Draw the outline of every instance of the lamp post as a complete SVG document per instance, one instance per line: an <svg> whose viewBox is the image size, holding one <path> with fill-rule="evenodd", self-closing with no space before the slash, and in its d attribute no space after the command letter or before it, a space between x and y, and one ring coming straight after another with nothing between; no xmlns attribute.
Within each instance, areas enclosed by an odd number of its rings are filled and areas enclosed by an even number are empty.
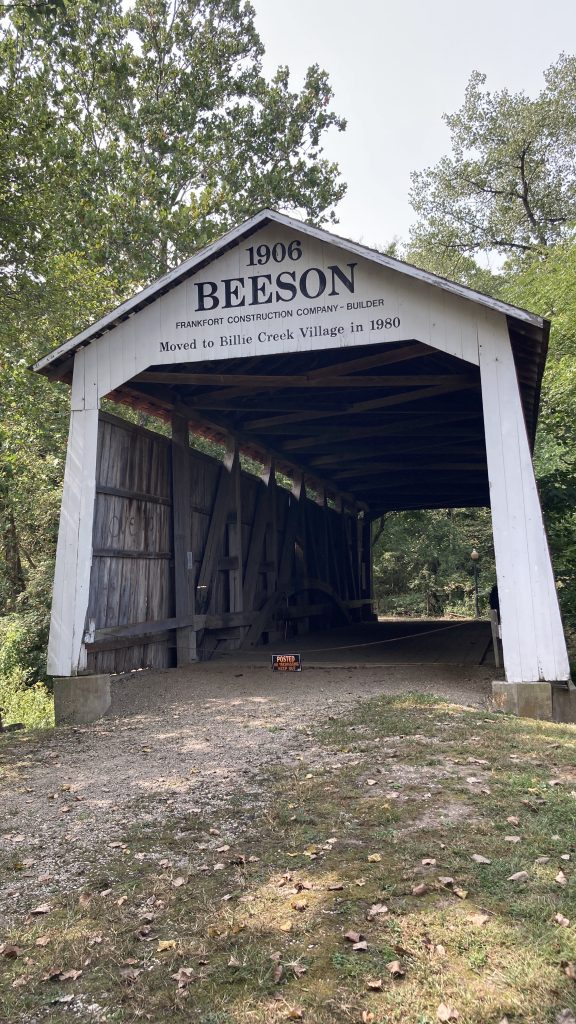
<svg viewBox="0 0 576 1024"><path fill-rule="evenodd" d="M479 617L479 603L478 580L478 575L479 571L478 567L478 563L480 556L475 547L471 550L470 557L473 563L474 577L475 607L475 617Z"/></svg>

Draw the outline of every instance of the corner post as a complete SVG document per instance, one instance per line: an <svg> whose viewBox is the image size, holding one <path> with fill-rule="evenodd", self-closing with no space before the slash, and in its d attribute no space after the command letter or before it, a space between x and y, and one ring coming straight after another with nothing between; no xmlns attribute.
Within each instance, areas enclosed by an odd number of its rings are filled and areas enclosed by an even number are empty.
<svg viewBox="0 0 576 1024"><path fill-rule="evenodd" d="M75 357L72 389L70 423L57 549L48 653L48 673L55 676L70 677L86 668L86 654L84 638L89 597L97 466L99 404L97 390L97 367L94 347L79 350Z"/></svg>
<svg viewBox="0 0 576 1024"><path fill-rule="evenodd" d="M513 355L506 321L503 315L486 310L478 322L479 363L481 376L484 423L501 619L501 629L506 681L511 684L566 682L571 677L552 567L533 468Z"/></svg>

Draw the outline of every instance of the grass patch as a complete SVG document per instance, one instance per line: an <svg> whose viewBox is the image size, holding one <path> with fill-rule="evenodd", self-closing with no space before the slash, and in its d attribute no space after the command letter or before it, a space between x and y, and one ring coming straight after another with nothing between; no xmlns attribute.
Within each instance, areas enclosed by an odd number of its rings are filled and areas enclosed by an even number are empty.
<svg viewBox="0 0 576 1024"><path fill-rule="evenodd" d="M239 791L235 803L210 818L166 812L165 821L126 829L121 845L93 852L82 895L60 895L46 914L12 917L3 932L2 941L18 948L17 956L0 958L3 974L0 1017L15 1024L32 1021L195 1021L199 1024L267 1024L299 1018L314 1024L434 1024L440 1002L458 1010L460 1024L498 1024L505 1015L514 1024L553 1024L561 1009L576 1007L576 983L564 970L576 957L576 728L463 709L432 698L411 695L363 702L354 713L328 720L315 728L320 753L314 764L274 768L261 780L263 795L257 806ZM14 859L2 862L0 875L10 880L21 867ZM359 933L368 948L355 950L346 933ZM399 960L405 975L394 978L386 966ZM511 874L526 870L528 880L510 881ZM71 969L83 971L76 979L61 974ZM571 922L565 927L554 920L558 913ZM474 863L473 854L487 858L489 864Z"/></svg>

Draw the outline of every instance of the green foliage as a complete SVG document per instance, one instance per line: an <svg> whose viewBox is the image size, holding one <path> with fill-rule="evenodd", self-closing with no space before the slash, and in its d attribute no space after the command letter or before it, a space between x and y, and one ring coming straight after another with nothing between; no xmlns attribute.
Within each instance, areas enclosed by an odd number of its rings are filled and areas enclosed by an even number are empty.
<svg viewBox="0 0 576 1024"><path fill-rule="evenodd" d="M43 683L38 682L39 656L46 639L46 635L39 635L34 630L34 620L29 616L10 616L0 620L0 705L3 721L7 724L14 722L24 723L28 728L42 727L53 724L53 703L51 695Z"/></svg>
<svg viewBox="0 0 576 1024"><path fill-rule="evenodd" d="M469 555L474 546L481 555L478 563L480 606L482 611L486 611L489 592L496 579L489 510L462 509L388 513L377 522L374 531L374 587L378 610L382 614L425 616L443 615L447 613L468 615L474 613L474 567Z"/></svg>
<svg viewBox="0 0 576 1024"><path fill-rule="evenodd" d="M462 107L456 113L443 117L451 133L452 154L442 158L436 166L413 174L411 200L419 219L415 239L426 236L434 240L436 248L446 253L465 254L494 251L507 255L528 253L561 240L576 217L576 57L563 55L545 73L545 87L535 100L522 93L513 94L505 89L492 94L485 89L486 76L474 71L470 79Z"/></svg>
<svg viewBox="0 0 576 1024"><path fill-rule="evenodd" d="M576 430L573 412L576 401L576 184L576 57L563 55L545 74L545 88L536 99L504 90L492 94L485 89L485 76L476 73L471 77L461 110L445 118L451 133L452 152L434 167L413 176L412 201L418 217L408 249L408 257L419 265L551 319L550 351L543 384L535 466L565 621L572 630L576 625ZM489 272L475 261L476 254L496 252L506 258L498 273Z"/></svg>
<svg viewBox="0 0 576 1024"><path fill-rule="evenodd" d="M28 686L24 683L22 670L17 669L7 676L0 673L0 706L4 709L2 713L2 719L5 724L20 723L29 729L38 728L47 728L54 725L54 709L52 696L44 684L38 683Z"/></svg>
<svg viewBox="0 0 576 1024"><path fill-rule="evenodd" d="M68 388L31 375L27 367L41 355L78 332L135 291L265 205L296 211L318 224L334 218L334 206L346 191L337 167L323 158L323 138L328 129L343 131L346 123L331 110L332 92L326 73L316 66L309 68L299 91L290 88L289 70L282 66L269 82L262 74L263 47L255 26L253 8L244 0L58 0L48 3L9 5L0 25L0 139L4 172L0 201L0 614L9 617L10 628L0 647L19 654L6 679L21 671L24 684L46 677L43 662L68 424ZM25 623L26 644L16 643L11 632L15 623Z"/></svg>
<svg viewBox="0 0 576 1024"><path fill-rule="evenodd" d="M345 122L329 109L333 95L326 74L316 66L308 68L301 91L290 90L288 69L282 66L269 82L260 71L263 47L255 26L253 7L241 0L134 0L129 6L117 0L63 0L58 5L17 6L6 21L0 47L0 78L5 118L0 138L6 153L10 185L0 199L0 213L6 228L1 259L7 275L38 273L53 253L88 252L90 262L113 273L124 290L154 278L265 205L295 210L317 223L333 217L333 207L346 191L336 167L322 157L322 138L328 129L344 130Z"/></svg>

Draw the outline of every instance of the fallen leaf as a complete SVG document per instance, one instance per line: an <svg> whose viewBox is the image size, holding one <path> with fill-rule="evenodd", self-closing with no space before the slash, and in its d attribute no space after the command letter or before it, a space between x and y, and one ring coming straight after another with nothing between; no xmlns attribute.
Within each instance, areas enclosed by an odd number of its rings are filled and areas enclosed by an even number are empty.
<svg viewBox="0 0 576 1024"><path fill-rule="evenodd" d="M372 1024L375 1020L375 1016L373 1012L367 1010L363 1010L361 1018L362 1024Z"/></svg>
<svg viewBox="0 0 576 1024"><path fill-rule="evenodd" d="M488 914L482 913L477 913L468 916L467 920L474 926L478 927L482 926L488 922L490 918Z"/></svg>
<svg viewBox="0 0 576 1024"><path fill-rule="evenodd" d="M47 935L43 935L36 938L35 945L40 947L44 947L48 945L50 941L50 937Z"/></svg>
<svg viewBox="0 0 576 1024"><path fill-rule="evenodd" d="M425 858L420 862L424 866L436 866L437 862L435 858Z"/></svg>
<svg viewBox="0 0 576 1024"><path fill-rule="evenodd" d="M300 912L305 911L309 905L307 899L301 899L295 901L291 904L292 908Z"/></svg>
<svg viewBox="0 0 576 1024"><path fill-rule="evenodd" d="M367 859L369 863L378 863L382 861L382 858L381 854L377 853L373 853L373 854L368 855Z"/></svg>
<svg viewBox="0 0 576 1024"><path fill-rule="evenodd" d="M281 963L277 963L274 969L273 976L274 981L277 985L279 983L283 975L283 967Z"/></svg>
<svg viewBox="0 0 576 1024"><path fill-rule="evenodd" d="M535 859L534 863L540 865L548 863L551 859L547 856L543 856Z"/></svg>
<svg viewBox="0 0 576 1024"><path fill-rule="evenodd" d="M471 859L476 863L482 865L489 865L492 863L491 860L482 855L476 854L472 854Z"/></svg>
<svg viewBox="0 0 576 1024"><path fill-rule="evenodd" d="M460 887L455 886L453 889L454 894L461 900L465 900L468 896L468 891Z"/></svg>
<svg viewBox="0 0 576 1024"><path fill-rule="evenodd" d="M555 877L555 882L561 886L566 886L568 881L567 877L561 869Z"/></svg>
<svg viewBox="0 0 576 1024"><path fill-rule="evenodd" d="M382 979L367 979L366 984L367 989L373 991L381 991L383 987Z"/></svg>
<svg viewBox="0 0 576 1024"><path fill-rule="evenodd" d="M525 871L519 871L509 876L507 880L512 881L525 881L529 879L529 874Z"/></svg>
<svg viewBox="0 0 576 1024"><path fill-rule="evenodd" d="M576 1024L576 1018L570 1009L563 1009L556 1017L556 1024Z"/></svg>
<svg viewBox="0 0 576 1024"><path fill-rule="evenodd" d="M572 980L576 980L576 965L574 962L570 962L565 965L564 970L565 974Z"/></svg>
<svg viewBox="0 0 576 1024"><path fill-rule="evenodd" d="M289 965L294 974L296 978L300 977L307 972L307 967L301 964L297 963L291 963Z"/></svg>
<svg viewBox="0 0 576 1024"><path fill-rule="evenodd" d="M286 920L279 925L280 930L284 931L285 932L289 932L292 930L293 924L291 920Z"/></svg>
<svg viewBox="0 0 576 1024"><path fill-rule="evenodd" d="M51 907L47 904L43 904L31 910L30 909L30 914L35 915L43 915L51 912Z"/></svg>
<svg viewBox="0 0 576 1024"><path fill-rule="evenodd" d="M179 990L185 988L193 981L193 969L190 967L181 967L178 971L171 975L171 978L177 982Z"/></svg>
<svg viewBox="0 0 576 1024"><path fill-rule="evenodd" d="M83 973L81 969L69 969L61 973L61 981L70 980L77 980Z"/></svg>
<svg viewBox="0 0 576 1024"><path fill-rule="evenodd" d="M398 979L404 977L406 972L402 965L400 961L395 960L386 964L387 969L392 977Z"/></svg>
<svg viewBox="0 0 576 1024"><path fill-rule="evenodd" d="M213 865L213 870L216 871L224 870L225 868L225 864L221 862L217 863Z"/></svg>
<svg viewBox="0 0 576 1024"><path fill-rule="evenodd" d="M363 952L367 951L368 947L366 940L362 940L354 943L352 947L353 951Z"/></svg>
<svg viewBox="0 0 576 1024"><path fill-rule="evenodd" d="M520 822L519 818L515 816L508 816L506 820L508 824L512 824L515 826L519 826Z"/></svg>
<svg viewBox="0 0 576 1024"><path fill-rule="evenodd" d="M557 913L554 918L555 923L562 927L569 927L571 921L560 913Z"/></svg>
<svg viewBox="0 0 576 1024"><path fill-rule="evenodd" d="M287 1019L292 1020L300 1020L304 1019L303 1011L297 1008L293 1008L288 1011Z"/></svg>
<svg viewBox="0 0 576 1024"><path fill-rule="evenodd" d="M181 876L177 877L172 880L172 887L177 888L181 887L181 886L185 885L185 878Z"/></svg>
<svg viewBox="0 0 576 1024"><path fill-rule="evenodd" d="M441 1003L438 1008L436 1014L437 1019L442 1022L447 1022L457 1020L459 1019L459 1012L452 1007L444 1003Z"/></svg>
<svg viewBox="0 0 576 1024"><path fill-rule="evenodd" d="M426 894L428 891L428 886L424 883L420 883L412 887L412 896L420 896Z"/></svg>
<svg viewBox="0 0 576 1024"><path fill-rule="evenodd" d="M22 953L23 949L15 945L3 943L0 947L0 954L4 957L8 959L15 959L19 957Z"/></svg>
<svg viewBox="0 0 576 1024"><path fill-rule="evenodd" d="M229 844L225 844L221 846L217 848L216 847L216 852L220 853L227 852L230 848Z"/></svg>
<svg viewBox="0 0 576 1024"><path fill-rule="evenodd" d="M171 950L176 948L176 940L159 940L157 948L157 951L160 952Z"/></svg>
<svg viewBox="0 0 576 1024"><path fill-rule="evenodd" d="M142 973L142 969L136 969L132 967L128 967L120 970L120 975L123 980L129 983L131 983L136 980L140 973Z"/></svg>
<svg viewBox="0 0 576 1024"><path fill-rule="evenodd" d="M520 836L505 836L504 839L507 842L514 843L512 844L518 843L522 840Z"/></svg>
<svg viewBox="0 0 576 1024"><path fill-rule="evenodd" d="M381 903L376 903L371 906L367 912L366 916L368 920L372 920L376 917L388 913L388 907Z"/></svg>
<svg viewBox="0 0 576 1024"><path fill-rule="evenodd" d="M363 938L362 934L354 931L349 931L343 936L346 940L352 943L356 943L360 942Z"/></svg>
<svg viewBox="0 0 576 1024"><path fill-rule="evenodd" d="M229 960L227 965L230 967L237 967L241 966L240 960L236 957L237 956L232 955Z"/></svg>

